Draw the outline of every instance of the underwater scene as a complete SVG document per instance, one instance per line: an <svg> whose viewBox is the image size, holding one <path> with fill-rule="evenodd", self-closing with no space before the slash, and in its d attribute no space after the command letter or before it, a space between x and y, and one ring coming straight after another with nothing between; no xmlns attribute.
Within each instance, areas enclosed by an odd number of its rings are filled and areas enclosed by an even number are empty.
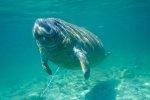
<svg viewBox="0 0 150 100"><path fill-rule="evenodd" d="M21 0L0 0L0 68L0 100L150 100L150 0ZM74 67L79 67L78 69L74 69ZM98 57L104 58L99 60Z"/></svg>

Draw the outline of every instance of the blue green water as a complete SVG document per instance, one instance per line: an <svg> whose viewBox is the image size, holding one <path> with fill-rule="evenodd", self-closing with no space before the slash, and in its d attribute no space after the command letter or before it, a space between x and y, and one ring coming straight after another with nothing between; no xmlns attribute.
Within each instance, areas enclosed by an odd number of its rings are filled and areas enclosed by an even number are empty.
<svg viewBox="0 0 150 100"><path fill-rule="evenodd" d="M0 70L0 100L150 100L150 31L150 0L27 0L23 1L17 0L0 0ZM71 70L60 68L54 77L51 83L45 93L42 92L47 86L52 77L47 75L42 69L40 62L40 55L37 47L32 35L32 28L36 19L39 18L47 18L50 17L55 17L60 18L66 21L87 29L99 36L103 42L106 51L110 51L111 55L98 65L94 68L91 69L91 78L87 81L84 80L81 70ZM58 66L50 63L54 73Z"/></svg>

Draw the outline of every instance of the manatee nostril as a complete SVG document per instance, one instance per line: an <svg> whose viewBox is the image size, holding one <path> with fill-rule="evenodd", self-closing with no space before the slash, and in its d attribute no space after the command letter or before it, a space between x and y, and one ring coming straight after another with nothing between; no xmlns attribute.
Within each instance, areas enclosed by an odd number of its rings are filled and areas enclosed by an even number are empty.
<svg viewBox="0 0 150 100"><path fill-rule="evenodd" d="M51 30L51 27L45 22L41 22L40 21L39 26L43 28L48 32L52 31Z"/></svg>
<svg viewBox="0 0 150 100"><path fill-rule="evenodd" d="M45 20L41 18L40 18L36 20L36 24L40 27L44 28L48 33L51 29L46 21L47 20Z"/></svg>

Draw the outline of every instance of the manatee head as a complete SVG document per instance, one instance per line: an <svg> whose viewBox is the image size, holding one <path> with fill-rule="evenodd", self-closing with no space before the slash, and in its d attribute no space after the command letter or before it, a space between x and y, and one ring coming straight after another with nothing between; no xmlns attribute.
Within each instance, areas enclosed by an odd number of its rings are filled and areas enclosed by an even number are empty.
<svg viewBox="0 0 150 100"><path fill-rule="evenodd" d="M43 45L46 45L55 44L56 40L58 39L59 33L57 25L58 21L56 19L52 18L42 19L44 18L40 18L36 20L33 28L33 35L37 42L38 42Z"/></svg>

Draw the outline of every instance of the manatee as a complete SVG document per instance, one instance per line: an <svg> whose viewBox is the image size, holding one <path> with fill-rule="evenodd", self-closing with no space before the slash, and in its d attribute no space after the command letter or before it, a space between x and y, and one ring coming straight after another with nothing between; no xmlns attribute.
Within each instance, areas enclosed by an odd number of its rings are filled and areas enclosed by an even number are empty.
<svg viewBox="0 0 150 100"><path fill-rule="evenodd" d="M41 57L41 63L44 70L50 75L52 74L52 70L50 68L48 64L48 61L50 61L59 66L62 67L70 69L79 69L80 67L80 65L85 79L88 79L90 75L90 67L96 66L105 56L106 55L105 50L101 41L96 35L89 31L84 28L78 26L67 22L58 18L38 18L35 22L33 29L33 36L38 46Z"/></svg>

